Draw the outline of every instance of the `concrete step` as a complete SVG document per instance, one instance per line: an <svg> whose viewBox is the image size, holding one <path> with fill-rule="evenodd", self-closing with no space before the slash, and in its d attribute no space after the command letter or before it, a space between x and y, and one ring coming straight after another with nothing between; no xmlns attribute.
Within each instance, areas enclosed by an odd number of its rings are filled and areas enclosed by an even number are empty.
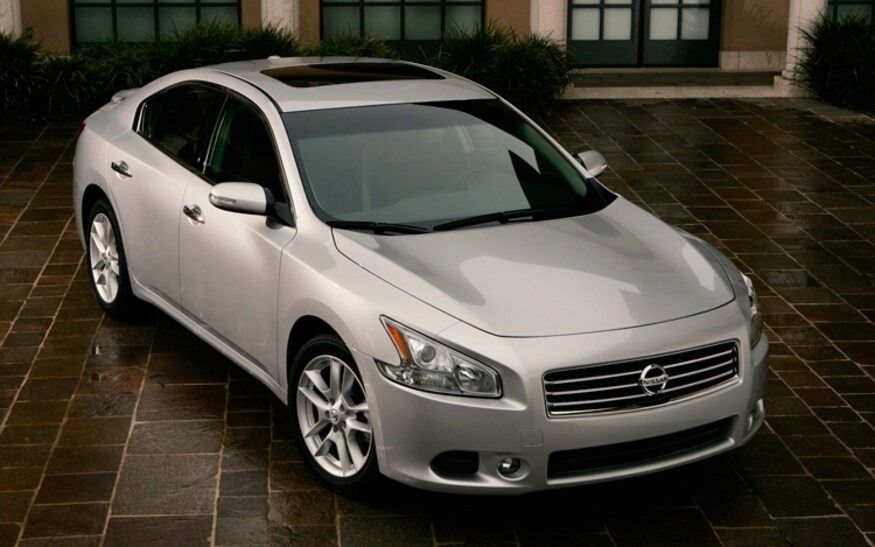
<svg viewBox="0 0 875 547"><path fill-rule="evenodd" d="M761 71L739 70L672 68L656 69L648 68L636 69L578 69L572 72L572 82L577 87L615 87L666 86L771 86L779 71Z"/></svg>
<svg viewBox="0 0 875 547"><path fill-rule="evenodd" d="M775 78L781 74L777 71L726 70L717 68L588 68L574 70L572 74L572 86L566 91L564 98L573 99L596 98L673 98L760 97L770 97L787 96L787 90L775 86Z"/></svg>

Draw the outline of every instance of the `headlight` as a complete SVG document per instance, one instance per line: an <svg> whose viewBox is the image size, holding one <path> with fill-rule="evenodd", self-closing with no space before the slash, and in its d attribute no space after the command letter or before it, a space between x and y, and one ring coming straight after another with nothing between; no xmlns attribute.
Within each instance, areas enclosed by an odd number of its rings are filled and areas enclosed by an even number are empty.
<svg viewBox="0 0 875 547"><path fill-rule="evenodd" d="M501 388L499 375L490 368L437 342L407 328L383 316L382 321L401 358L400 365L391 365L377 360L378 367L384 375L395 382L415 388L433 392L480 397L501 397Z"/></svg>
<svg viewBox="0 0 875 547"><path fill-rule="evenodd" d="M750 343L752 348L761 339L763 332L763 318L761 306L751 279L747 276L743 274L742 275L746 285L749 299L751 321L750 336Z"/></svg>

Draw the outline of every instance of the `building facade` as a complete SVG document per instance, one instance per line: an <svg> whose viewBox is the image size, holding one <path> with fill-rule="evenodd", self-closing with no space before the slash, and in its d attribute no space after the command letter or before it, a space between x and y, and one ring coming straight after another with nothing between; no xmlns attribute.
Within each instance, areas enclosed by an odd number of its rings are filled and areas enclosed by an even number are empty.
<svg viewBox="0 0 875 547"><path fill-rule="evenodd" d="M875 0L0 0L0 32L31 32L48 47L63 53L82 44L112 40L139 42L163 38L176 27L208 20L221 20L244 26L273 25L294 31L305 45L342 33L371 34L398 44L416 46L437 42L448 29L469 29L492 20L522 33L534 32L551 36L565 42L581 66L615 66L630 67L683 66L781 70L785 66L787 49L795 45L794 13L862 14L873 19Z"/></svg>

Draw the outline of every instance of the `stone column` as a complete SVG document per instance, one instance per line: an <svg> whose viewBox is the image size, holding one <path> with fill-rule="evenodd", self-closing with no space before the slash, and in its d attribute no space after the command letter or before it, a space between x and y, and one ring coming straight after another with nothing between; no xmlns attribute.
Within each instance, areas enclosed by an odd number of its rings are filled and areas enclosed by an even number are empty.
<svg viewBox="0 0 875 547"><path fill-rule="evenodd" d="M532 33L550 37L564 44L567 39L567 0L531 0L531 29Z"/></svg>
<svg viewBox="0 0 875 547"><path fill-rule="evenodd" d="M806 28L817 18L826 13L827 5L827 0L791 0L790 5L787 47L786 65L782 73L782 77L787 80L793 80L795 76L795 71L801 50L804 45L801 30Z"/></svg>
<svg viewBox="0 0 875 547"><path fill-rule="evenodd" d="M0 33L11 34L17 36L21 34L22 28L20 4L20 0L0 0Z"/></svg>
<svg viewBox="0 0 875 547"><path fill-rule="evenodd" d="M297 34L299 30L299 0L261 0L262 25L267 26L271 26L282 29L291 31Z"/></svg>

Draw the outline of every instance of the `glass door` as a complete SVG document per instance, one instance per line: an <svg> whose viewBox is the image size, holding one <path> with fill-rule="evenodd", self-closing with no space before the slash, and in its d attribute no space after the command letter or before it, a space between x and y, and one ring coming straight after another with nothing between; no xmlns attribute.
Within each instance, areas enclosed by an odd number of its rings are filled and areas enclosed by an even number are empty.
<svg viewBox="0 0 875 547"><path fill-rule="evenodd" d="M569 27L568 46L579 64L589 66L624 65L637 65L638 54L639 0L570 0L569 9Z"/></svg>
<svg viewBox="0 0 875 547"><path fill-rule="evenodd" d="M722 0L568 0L568 46L578 64L585 66L717 66L718 60Z"/></svg>
<svg viewBox="0 0 875 547"><path fill-rule="evenodd" d="M641 64L646 66L671 65L700 66L717 66L719 45L721 0L645 0L646 15L643 22L642 56Z"/></svg>

